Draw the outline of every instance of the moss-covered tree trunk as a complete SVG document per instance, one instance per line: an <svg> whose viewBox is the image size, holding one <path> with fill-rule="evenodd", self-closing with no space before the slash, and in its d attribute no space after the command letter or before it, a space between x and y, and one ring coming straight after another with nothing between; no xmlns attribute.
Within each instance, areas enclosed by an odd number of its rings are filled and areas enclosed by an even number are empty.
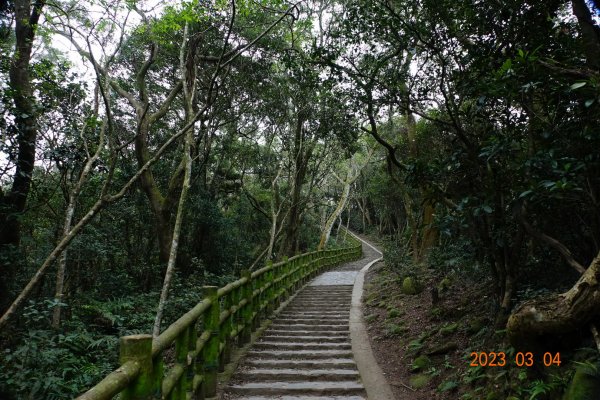
<svg viewBox="0 0 600 400"><path fill-rule="evenodd" d="M564 293L540 299L535 299L524 303L513 312L507 323L507 333L512 343L516 345L530 342L535 338L540 336L565 334L580 329L600 317L600 252L572 288Z"/></svg>
<svg viewBox="0 0 600 400"><path fill-rule="evenodd" d="M291 194L291 203L288 215L284 238L281 247L280 254L291 256L299 249L298 232L301 220L302 208L302 189L308 168L308 163L312 155L314 143L307 142L303 126L306 118L301 111L296 117L296 125L294 129L294 153L293 174Z"/></svg>

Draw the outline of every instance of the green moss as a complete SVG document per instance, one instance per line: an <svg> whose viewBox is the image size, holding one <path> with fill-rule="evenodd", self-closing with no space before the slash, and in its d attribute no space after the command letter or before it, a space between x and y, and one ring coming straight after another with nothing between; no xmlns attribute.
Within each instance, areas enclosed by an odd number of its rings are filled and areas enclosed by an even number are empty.
<svg viewBox="0 0 600 400"><path fill-rule="evenodd" d="M597 372L591 371L588 366L582 366L577 369L573 378L563 398L565 400L595 400L600 399L600 379Z"/></svg>
<svg viewBox="0 0 600 400"><path fill-rule="evenodd" d="M404 326L393 323L387 323L385 327L386 334L389 336L396 336L404 334L408 329Z"/></svg>
<svg viewBox="0 0 600 400"><path fill-rule="evenodd" d="M439 318L442 316L443 312L441 308L437 307L434 307L430 309L430 314L432 318Z"/></svg>
<svg viewBox="0 0 600 400"><path fill-rule="evenodd" d="M376 314L370 314L365 317L365 321L368 323L371 323L378 319L378 315Z"/></svg>
<svg viewBox="0 0 600 400"><path fill-rule="evenodd" d="M431 365L431 361L430 358L424 355L421 355L414 360L412 364L412 370L415 371L423 371L427 369Z"/></svg>
<svg viewBox="0 0 600 400"><path fill-rule="evenodd" d="M469 320L466 331L470 336L479 332L484 328L486 327L485 319L483 318L474 318L476 319Z"/></svg>
<svg viewBox="0 0 600 400"><path fill-rule="evenodd" d="M452 324L447 324L441 327L439 330L440 335L445 336L447 336L456 332L458 328L458 324L456 323L450 323Z"/></svg>
<svg viewBox="0 0 600 400"><path fill-rule="evenodd" d="M393 308L389 310L388 313L387 317L390 318L396 318L402 315L403 313L399 310L397 308Z"/></svg>
<svg viewBox="0 0 600 400"><path fill-rule="evenodd" d="M431 377L425 374L418 374L410 378L409 383L412 388L416 389L420 389L428 385L431 379Z"/></svg>
<svg viewBox="0 0 600 400"><path fill-rule="evenodd" d="M441 344L434 346L426 353L429 355L437 355L446 354L457 349L458 347L457 343L453 342L449 342Z"/></svg>
<svg viewBox="0 0 600 400"><path fill-rule="evenodd" d="M408 344L407 350L412 353L417 353L422 349L424 345L420 339L415 339L411 341Z"/></svg>
<svg viewBox="0 0 600 400"><path fill-rule="evenodd" d="M405 277L402 283L402 293L409 295L413 295L417 294L421 292L421 289L415 279L411 277Z"/></svg>
<svg viewBox="0 0 600 400"><path fill-rule="evenodd" d="M439 292L443 292L449 289L451 285L451 280L447 277L446 276L438 285L438 290Z"/></svg>

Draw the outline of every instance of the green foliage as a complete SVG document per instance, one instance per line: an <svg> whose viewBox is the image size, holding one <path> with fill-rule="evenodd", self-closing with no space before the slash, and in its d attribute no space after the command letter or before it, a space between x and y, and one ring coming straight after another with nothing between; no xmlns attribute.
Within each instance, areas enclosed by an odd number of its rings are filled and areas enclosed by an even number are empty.
<svg viewBox="0 0 600 400"><path fill-rule="evenodd" d="M403 312L396 308L391 308L393 309L390 309L387 315L388 318L396 318L401 316L402 314L403 316Z"/></svg>
<svg viewBox="0 0 600 400"><path fill-rule="evenodd" d="M405 326L391 322L389 322L385 324L385 334L388 336L400 336L406 333L407 329Z"/></svg>
<svg viewBox="0 0 600 400"><path fill-rule="evenodd" d="M446 380L439 385L437 389L438 391L443 393L444 392L453 391L457 389L459 385L457 381L453 380Z"/></svg>
<svg viewBox="0 0 600 400"><path fill-rule="evenodd" d="M420 389L428 385L431 380L431 379L430 375L424 374L418 374L413 376L409 379L409 383L412 388L416 389Z"/></svg>
<svg viewBox="0 0 600 400"><path fill-rule="evenodd" d="M422 355L421 355L414 360L412 364L412 370L415 371L422 371L426 370L430 367L431 363L431 361L428 356Z"/></svg>
<svg viewBox="0 0 600 400"><path fill-rule="evenodd" d="M11 337L17 344L5 349L0 354L0 392L10 393L17 398L32 398L57 399L72 398L113 370L116 363L117 337L104 335L89 329L85 324L74 323L66 333L49 329L32 329L20 333L18 338ZM54 304L49 301L40 303L30 302L22 316L28 321L42 327L49 317Z"/></svg>

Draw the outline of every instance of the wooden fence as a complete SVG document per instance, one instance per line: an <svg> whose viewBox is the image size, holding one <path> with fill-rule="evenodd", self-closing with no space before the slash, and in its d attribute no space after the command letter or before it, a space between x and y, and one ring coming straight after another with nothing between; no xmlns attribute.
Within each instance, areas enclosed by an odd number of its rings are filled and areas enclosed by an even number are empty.
<svg viewBox="0 0 600 400"><path fill-rule="evenodd" d="M349 246L343 248L315 251L299 255L275 264L270 264L256 272L243 271L240 279L221 288L210 286L203 287L204 299L170 326L154 340L151 335L133 335L120 338L120 367L111 373L95 386L77 398L77 400L96 400L111 399L118 395L120 400L164 399L175 400L202 399L215 396L217 387L217 372L222 372L229 361L234 347L250 342L251 334L260 324L261 319L268 317L281 303L300 288L310 279L325 269L344 262L361 258L361 244L350 235L346 235Z"/></svg>

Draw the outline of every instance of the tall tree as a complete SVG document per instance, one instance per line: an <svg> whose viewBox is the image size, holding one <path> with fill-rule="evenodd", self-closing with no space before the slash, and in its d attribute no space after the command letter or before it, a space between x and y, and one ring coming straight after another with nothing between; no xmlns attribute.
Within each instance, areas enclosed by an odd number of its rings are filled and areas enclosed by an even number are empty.
<svg viewBox="0 0 600 400"><path fill-rule="evenodd" d="M45 0L37 0L33 2L26 0L16 0L12 3L14 10L14 27L15 39L14 50L10 61L9 84L13 92L15 111L15 129L14 133L18 147L15 162L12 183L7 192L0 188L0 251L6 251L7 247L18 246L20 242L20 220L25 208L30 189L35 158L37 135L37 115L36 102L33 92L30 75L30 67L33 47L39 20L45 4ZM7 282L14 278L14 271L11 263L2 263L0 277L0 309L3 309L7 301L5 297L9 292Z"/></svg>

